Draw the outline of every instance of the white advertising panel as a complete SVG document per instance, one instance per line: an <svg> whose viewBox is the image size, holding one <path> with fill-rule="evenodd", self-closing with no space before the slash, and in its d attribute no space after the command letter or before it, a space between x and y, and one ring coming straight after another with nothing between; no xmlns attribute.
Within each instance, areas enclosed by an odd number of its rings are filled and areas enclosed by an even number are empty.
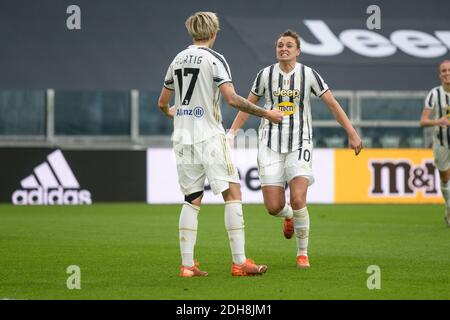
<svg viewBox="0 0 450 320"><path fill-rule="evenodd" d="M179 188L175 158L173 149L147 149L147 202L153 204L180 203L185 199ZM315 183L309 188L307 197L308 203L334 203L334 149L315 149L313 152L313 170L315 179ZM232 151L232 159L240 174L242 195L244 203L263 203L262 193L260 187L256 161L257 155L257 149L236 149ZM206 181L203 203L223 203L222 196L213 194L209 187L208 181Z"/></svg>

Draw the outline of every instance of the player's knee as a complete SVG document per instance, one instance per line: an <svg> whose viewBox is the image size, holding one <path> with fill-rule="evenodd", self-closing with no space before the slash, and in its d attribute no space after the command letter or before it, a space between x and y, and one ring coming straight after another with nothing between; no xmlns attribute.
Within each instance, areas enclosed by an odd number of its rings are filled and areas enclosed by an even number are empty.
<svg viewBox="0 0 450 320"><path fill-rule="evenodd" d="M280 203L276 202L278 203L267 203L265 204L267 211L270 215L276 215L284 208L285 204L284 203Z"/></svg>
<svg viewBox="0 0 450 320"><path fill-rule="evenodd" d="M290 201L292 209L297 210L303 208L306 206L306 194L304 194L292 196L291 197Z"/></svg>
<svg viewBox="0 0 450 320"><path fill-rule="evenodd" d="M196 192L189 195L185 195L185 201L191 204L193 204L193 200L194 201L199 198L203 195L203 191L198 191L200 192Z"/></svg>

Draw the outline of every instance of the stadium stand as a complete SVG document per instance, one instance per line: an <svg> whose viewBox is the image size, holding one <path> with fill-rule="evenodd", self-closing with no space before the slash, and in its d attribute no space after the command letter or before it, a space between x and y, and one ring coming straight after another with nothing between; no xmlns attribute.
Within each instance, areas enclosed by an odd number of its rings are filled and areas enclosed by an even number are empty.
<svg viewBox="0 0 450 320"><path fill-rule="evenodd" d="M68 30L66 26L66 3L44 0L38 2L22 0L0 5L0 111L0 145L62 145L136 147L167 145L172 126L157 109L157 100L166 68L182 44L188 45L190 41L184 29L184 19L194 11L209 10L217 12L221 20L220 40L214 49L225 55L232 69L233 80L238 92L246 96L257 70L274 61L274 38L288 27L297 30L302 37L302 55L300 61L317 69L333 90L347 113L370 147L426 147L429 138L418 125L426 90L437 84L437 63L447 56L450 46L447 35L450 29L446 10L440 10L445 0L384 2L381 8L390 15L382 15L382 29L369 31L366 26L368 1L341 1L338 8L332 0L316 3L302 0L269 2L252 0L247 1L183 2L172 0L161 2L138 0L132 2L79 0L77 4L81 9L81 30ZM345 147L342 130L318 99L313 114L314 127L318 135L317 147ZM353 44L371 37L377 33L392 52L377 54L377 43L368 53ZM222 106L225 127L230 125L236 110ZM409 38L428 43L421 48L408 44ZM256 117L247 123L246 128L258 126ZM419 25L412 21L420 21L422 16L427 16L427 22ZM409 34L401 33L401 30L414 30ZM327 35L327 41L322 41L321 35ZM334 10L323 10L330 5Z"/></svg>

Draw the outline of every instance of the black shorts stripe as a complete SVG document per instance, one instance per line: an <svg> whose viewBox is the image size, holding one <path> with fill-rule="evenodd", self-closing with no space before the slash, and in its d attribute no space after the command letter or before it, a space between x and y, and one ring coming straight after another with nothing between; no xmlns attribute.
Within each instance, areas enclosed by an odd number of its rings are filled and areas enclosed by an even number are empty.
<svg viewBox="0 0 450 320"><path fill-rule="evenodd" d="M273 108L274 101L273 98L272 85L272 81L274 65L273 64L270 68L269 73L268 85L269 93L271 101L271 111ZM272 122L269 122L269 129L267 146L270 148L271 148L272 129Z"/></svg>
<svg viewBox="0 0 450 320"><path fill-rule="evenodd" d="M292 152L293 143L293 139L294 119L294 114L291 114L289 117L289 130L288 147L288 151L291 152ZM295 87L295 76L296 72L295 72L291 75L290 80L290 85L289 89L293 91ZM290 98L290 102L292 103L294 102L294 98L292 95Z"/></svg>
<svg viewBox="0 0 450 320"><path fill-rule="evenodd" d="M311 69L316 79L320 89L322 91L324 90L324 86L322 80L321 81L320 77L314 69Z"/></svg>
<svg viewBox="0 0 450 320"><path fill-rule="evenodd" d="M299 148L301 148L303 144L303 128L304 124L303 119L304 106L305 90L305 69L304 65L301 65L300 95L299 106L299 112L298 110L299 118L299 122L300 126L299 131Z"/></svg>
<svg viewBox="0 0 450 320"><path fill-rule="evenodd" d="M437 88L437 92L436 90L437 95L437 99L438 103L437 106L439 113L439 117L440 119L443 115L441 101L440 92L440 88ZM439 126L439 132L438 136L440 141L440 145L443 146L444 146L443 137L443 128Z"/></svg>
<svg viewBox="0 0 450 320"><path fill-rule="evenodd" d="M219 54L211 49L204 47L200 47L197 49L205 50L212 54L215 57L222 63L230 79L231 79L231 73L227 63L226 62Z"/></svg>
<svg viewBox="0 0 450 320"><path fill-rule="evenodd" d="M256 93L256 95L260 96L259 88L260 84L261 77L264 70L263 68L262 70L260 70L257 76L256 81L254 92Z"/></svg>

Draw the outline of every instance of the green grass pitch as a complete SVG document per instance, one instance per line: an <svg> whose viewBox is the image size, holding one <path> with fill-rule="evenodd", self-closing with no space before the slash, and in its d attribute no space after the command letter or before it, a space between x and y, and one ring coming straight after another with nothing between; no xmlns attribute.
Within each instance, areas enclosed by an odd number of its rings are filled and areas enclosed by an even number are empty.
<svg viewBox="0 0 450 320"><path fill-rule="evenodd" d="M178 226L179 206L160 206L140 204L97 204L92 206L18 207L0 204L0 299L177 299L227 300L244 299L279 300L316 299L450 299L450 229L445 226L443 219L443 205L310 205L311 228L309 254L312 268L302 271L295 267L295 239L285 240L282 234L282 220L269 216L261 205L244 205L246 228L246 254L258 263L268 264L269 268L265 276L233 278L230 274L231 256L224 225L223 206L204 205L200 213L196 255L202 267L210 273L206 278L178 278L179 263ZM66 271L69 265L78 265L81 271L81 290L69 290L65 284L69 275ZM381 271L381 289L368 290L367 284L369 265L378 265Z"/></svg>

